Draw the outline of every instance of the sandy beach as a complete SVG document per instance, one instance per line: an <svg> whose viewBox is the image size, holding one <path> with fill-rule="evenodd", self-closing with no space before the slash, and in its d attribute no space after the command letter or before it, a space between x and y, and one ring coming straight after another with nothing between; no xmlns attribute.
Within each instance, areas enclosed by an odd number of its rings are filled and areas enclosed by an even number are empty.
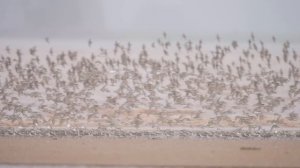
<svg viewBox="0 0 300 168"><path fill-rule="evenodd" d="M289 168L300 167L300 32L299 11L300 1L292 0L261 1L215 0L132 0L128 1L94 0L34 0L22 1L0 0L0 168L80 168L103 167L107 168L166 167L206 167Z"/></svg>
<svg viewBox="0 0 300 168"><path fill-rule="evenodd" d="M177 139L161 140L137 139L112 139L85 137L81 138L70 138L66 137L62 138L14 137L0 137L0 163L9 165L13 164L34 165L46 165L101 166L178 166L186 167L190 166L203 167L298 167L300 164L300 141L296 140L224 140L181 140Z"/></svg>

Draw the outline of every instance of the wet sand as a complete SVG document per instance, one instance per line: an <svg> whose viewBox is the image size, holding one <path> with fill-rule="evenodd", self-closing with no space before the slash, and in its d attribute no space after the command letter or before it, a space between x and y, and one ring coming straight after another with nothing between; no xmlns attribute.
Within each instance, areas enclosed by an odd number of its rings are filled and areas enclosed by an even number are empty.
<svg viewBox="0 0 300 168"><path fill-rule="evenodd" d="M112 166L176 166L225 167L299 167L300 163L300 140L203 140L190 140L170 139L160 140L138 139L111 139L90 137L74 138L65 137L61 138L35 137L0 137L0 163L4 164L47 165L61 165Z"/></svg>

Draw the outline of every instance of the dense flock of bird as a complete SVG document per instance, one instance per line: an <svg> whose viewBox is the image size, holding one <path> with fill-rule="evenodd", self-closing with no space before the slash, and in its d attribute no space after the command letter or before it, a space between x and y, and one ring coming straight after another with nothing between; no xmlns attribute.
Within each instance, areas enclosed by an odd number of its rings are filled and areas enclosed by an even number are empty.
<svg viewBox="0 0 300 168"><path fill-rule="evenodd" d="M274 36L271 43L275 46L270 49L252 34L247 42L241 43L234 41L225 43L218 35L215 44L209 50L202 41L190 40L184 33L178 42L169 40L167 34L163 33L162 37L151 43L138 46L128 43L115 42L111 49L100 48L88 55L83 55L76 51L67 49L57 52L55 48L51 48L52 41L47 37L44 43L48 43L48 52L42 52L38 47L22 48L15 48L9 45L1 46L0 55L0 126L45 127L86 127L90 126L101 127L187 127L230 127L276 125L280 127L291 127L300 125L298 117L300 110L300 57L289 41L278 42ZM86 47L96 47L91 39L87 42ZM274 49L280 51L274 53Z"/></svg>

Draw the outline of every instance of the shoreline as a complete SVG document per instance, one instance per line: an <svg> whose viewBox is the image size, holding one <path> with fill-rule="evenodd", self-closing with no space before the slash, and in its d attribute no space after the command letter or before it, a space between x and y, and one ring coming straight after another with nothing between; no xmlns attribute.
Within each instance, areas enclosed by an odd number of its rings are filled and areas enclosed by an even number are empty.
<svg viewBox="0 0 300 168"><path fill-rule="evenodd" d="M280 139L278 140L285 139L289 140L294 139L300 139L300 129L281 129L275 128L270 130L264 129L258 130L254 130L238 129L234 128L230 129L218 129L214 128L210 129L194 129L180 128L176 129L172 128L166 129L153 129L131 128L127 129L105 128L75 128L71 129L61 128L54 128L50 129L46 128L0 128L0 137L48 137L52 138L73 137L92 137L101 138L124 139L189 139L228 139L243 140L250 139L248 140Z"/></svg>

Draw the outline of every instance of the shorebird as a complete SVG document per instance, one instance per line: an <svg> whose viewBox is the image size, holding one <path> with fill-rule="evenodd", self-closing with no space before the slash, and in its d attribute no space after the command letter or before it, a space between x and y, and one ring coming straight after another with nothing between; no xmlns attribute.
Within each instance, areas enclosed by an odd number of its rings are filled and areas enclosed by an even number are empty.
<svg viewBox="0 0 300 168"><path fill-rule="evenodd" d="M5 49L8 54L10 54L10 47L8 46L7 45Z"/></svg>
<svg viewBox="0 0 300 168"><path fill-rule="evenodd" d="M173 42L167 39L167 34L163 32L163 37L152 43L149 49L145 43L141 48L134 48L130 42L126 43L116 42L114 47L101 49L88 54L75 50L66 50L54 52L52 48L44 56L41 47L38 53L36 47L28 48L32 56L29 60L23 59L26 53L22 54L21 49L16 49L16 54L8 54L12 51L7 45L6 52L1 54L0 63L0 86L2 90L0 105L8 102L13 98L24 97L36 102L49 117L45 120L49 121L53 112L59 112L63 115L52 117L55 125L58 121L76 123L87 119L85 114L90 114L89 110L93 110L92 106L96 104L104 111L117 109L121 118L125 116L124 110L133 114L127 113L128 121L120 120L120 125L134 122L134 111L150 108L154 114L156 108L161 108L165 110L187 109L192 111L200 108L203 113L211 113L214 119L210 123L214 126L224 121L229 122L228 118L218 115L230 109L234 115L240 116L242 124L255 120L246 114L258 113L256 122L262 122L262 117L268 112L279 111L288 119L294 120L298 119L292 111L299 107L300 90L298 86L289 88L298 78L300 70L297 65L298 57L296 49L292 49L292 45L287 40L282 47L282 57L270 54L272 53L262 41L257 47L253 33L250 38L249 45L245 47L236 41L226 44L219 42L209 51L202 45L202 41L196 42L190 39L183 34L181 39L172 46ZM288 99L280 94L280 89L288 90L291 95ZM90 122L96 121L99 116L92 113L88 117ZM162 111L166 123L171 120L168 114ZM1 109L9 114L14 106ZM34 110L25 111L34 117L29 120L35 120ZM88 46L92 47L92 40L88 39ZM245 114L239 113L240 109L245 109ZM279 62L276 67L271 65L275 62ZM163 51L156 54L156 50ZM221 40L218 34L217 41ZM72 112L68 113L64 108Z"/></svg>
<svg viewBox="0 0 300 168"><path fill-rule="evenodd" d="M35 46L29 49L29 53L33 56L34 56L37 50Z"/></svg>
<svg viewBox="0 0 300 168"><path fill-rule="evenodd" d="M49 37L45 37L45 39L46 43L50 43L50 41Z"/></svg>
<svg viewBox="0 0 300 168"><path fill-rule="evenodd" d="M88 42L88 46L91 47L92 43L93 43L91 39L89 39Z"/></svg>

